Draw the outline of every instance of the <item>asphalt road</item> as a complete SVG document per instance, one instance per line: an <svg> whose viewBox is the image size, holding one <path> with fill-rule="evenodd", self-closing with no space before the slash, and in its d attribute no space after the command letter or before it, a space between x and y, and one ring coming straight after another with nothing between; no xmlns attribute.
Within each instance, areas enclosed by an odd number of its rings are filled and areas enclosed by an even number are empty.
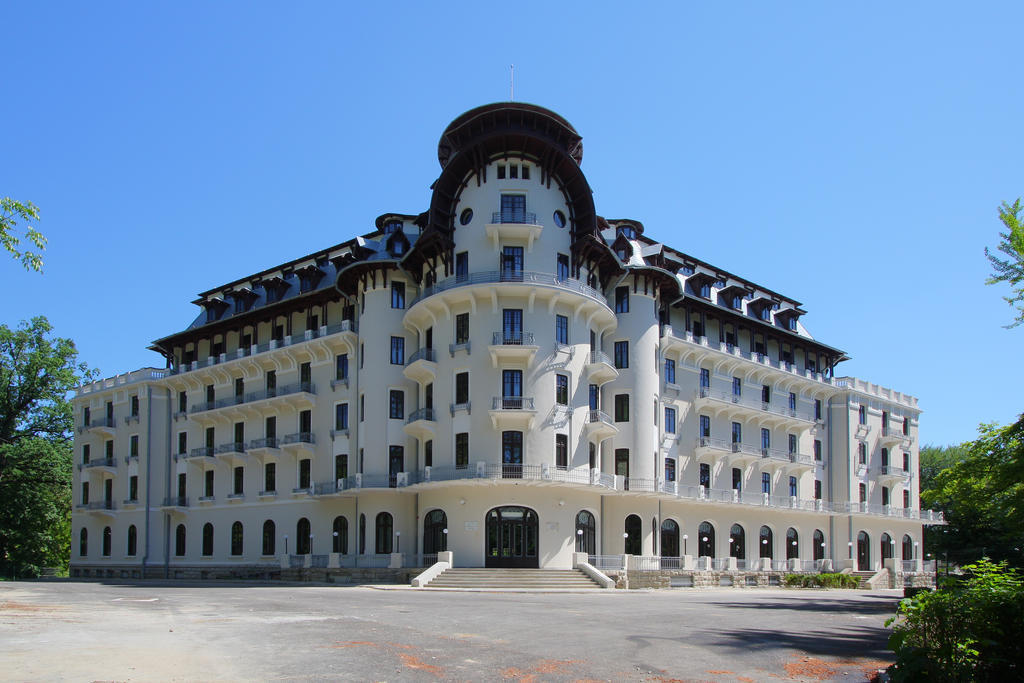
<svg viewBox="0 0 1024 683"><path fill-rule="evenodd" d="M898 592L696 589L575 593L476 593L377 589L362 587L161 583L69 582L0 583L0 679L9 680L304 680L415 681L459 680L558 681L600 680L693 681L866 680L871 673L891 662L884 622L893 612Z"/></svg>

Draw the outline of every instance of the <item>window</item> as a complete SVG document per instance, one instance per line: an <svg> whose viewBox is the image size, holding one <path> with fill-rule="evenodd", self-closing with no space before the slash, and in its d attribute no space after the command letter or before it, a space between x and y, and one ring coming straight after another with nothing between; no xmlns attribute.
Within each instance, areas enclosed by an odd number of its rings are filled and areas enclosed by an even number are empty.
<svg viewBox="0 0 1024 683"><path fill-rule="evenodd" d="M360 422L364 421L365 417L365 394L360 394L360 406L359 410L360 416Z"/></svg>
<svg viewBox="0 0 1024 683"><path fill-rule="evenodd" d="M615 288L615 313L629 313L629 290L628 286L621 286Z"/></svg>
<svg viewBox="0 0 1024 683"><path fill-rule="evenodd" d="M348 353L343 354L338 354L336 357L336 380L347 380L349 375L348 370Z"/></svg>
<svg viewBox="0 0 1024 683"><path fill-rule="evenodd" d="M615 396L614 409L614 418L615 422L628 422L630 417L629 412L629 394L618 394Z"/></svg>
<svg viewBox="0 0 1024 683"><path fill-rule="evenodd" d="M295 546L296 550L296 554L303 555L311 553L311 532L310 523L307 518L302 518L297 522L296 529Z"/></svg>
<svg viewBox="0 0 1024 683"><path fill-rule="evenodd" d="M792 497L798 497L798 479L794 476L789 476L789 495Z"/></svg>
<svg viewBox="0 0 1024 683"><path fill-rule="evenodd" d="M903 492L903 507L908 510L911 506L910 502L910 490L906 488Z"/></svg>
<svg viewBox="0 0 1024 683"><path fill-rule="evenodd" d="M299 460L299 467L298 488L303 489L308 489L311 485L311 460L307 458Z"/></svg>
<svg viewBox="0 0 1024 683"><path fill-rule="evenodd" d="M465 405L469 403L469 372L461 372L456 374L455 379L455 405Z"/></svg>
<svg viewBox="0 0 1024 683"><path fill-rule="evenodd" d="M270 493L276 491L276 463L266 463L264 467L264 491Z"/></svg>
<svg viewBox="0 0 1024 683"><path fill-rule="evenodd" d="M763 404L767 405L771 403L771 387L767 385L762 385L762 397L761 399Z"/></svg>
<svg viewBox="0 0 1024 683"><path fill-rule="evenodd" d="M791 414L795 414L797 407L797 400L795 392L790 392L788 398L788 407Z"/></svg>
<svg viewBox="0 0 1024 683"><path fill-rule="evenodd" d="M859 408L858 417L860 426L866 424L866 408L863 404Z"/></svg>
<svg viewBox="0 0 1024 683"><path fill-rule="evenodd" d="M666 482L672 482L676 481L676 463L674 458L664 458L664 474Z"/></svg>
<svg viewBox="0 0 1024 683"><path fill-rule="evenodd" d="M339 454L335 456L335 480L342 480L348 477L348 454Z"/></svg>
<svg viewBox="0 0 1024 683"><path fill-rule="evenodd" d="M114 455L114 444L113 440L105 441L105 459L109 461L113 459Z"/></svg>
<svg viewBox="0 0 1024 683"><path fill-rule="evenodd" d="M910 418L904 418L902 425L902 433L909 436Z"/></svg>
<svg viewBox="0 0 1024 683"><path fill-rule="evenodd" d="M240 521L236 521L232 524L231 533L231 556L239 556L243 554L243 526Z"/></svg>
<svg viewBox="0 0 1024 683"><path fill-rule="evenodd" d="M789 454L796 454L798 446L797 445L797 436L793 434L788 434L788 440Z"/></svg>
<svg viewBox="0 0 1024 683"><path fill-rule="evenodd" d="M271 370L266 372L265 381L265 387L268 396L276 396L276 371ZM208 397L208 401L213 400Z"/></svg>
<svg viewBox="0 0 1024 683"><path fill-rule="evenodd" d="M405 284L402 282L391 282L391 308L396 309L405 309Z"/></svg>
<svg viewBox="0 0 1024 683"><path fill-rule="evenodd" d="M359 359L359 366L361 370L364 367L365 361L365 344L361 343L360 342Z"/></svg>
<svg viewBox="0 0 1024 683"><path fill-rule="evenodd" d="M664 367L665 375L665 383L674 384L676 383L675 361L671 359L666 359Z"/></svg>
<svg viewBox="0 0 1024 683"><path fill-rule="evenodd" d="M455 273L457 281L461 282L467 280L469 275L468 268L468 252L463 251L456 254ZM472 212L470 212L470 220L472 217Z"/></svg>
<svg viewBox="0 0 1024 683"><path fill-rule="evenodd" d="M699 470L699 485L705 488L705 489L710 488L711 484L710 465L706 463L701 463Z"/></svg>
<svg viewBox="0 0 1024 683"><path fill-rule="evenodd" d="M589 447L588 462L590 469L595 469L597 464L597 460L596 447L594 443L588 443Z"/></svg>
<svg viewBox="0 0 1024 683"><path fill-rule="evenodd" d="M556 267L556 279L563 281L569 279L570 274L569 265L569 257L565 254L557 254Z"/></svg>
<svg viewBox="0 0 1024 683"><path fill-rule="evenodd" d="M202 556L213 556L214 530L212 523L206 522L202 529Z"/></svg>
<svg viewBox="0 0 1024 683"><path fill-rule="evenodd" d="M500 164L496 166L497 175L497 179L506 179L506 170L507 166L504 164Z"/></svg>
<svg viewBox="0 0 1024 683"><path fill-rule="evenodd" d="M819 399L815 399L814 404L814 417L816 421L820 421L822 418L822 401Z"/></svg>
<svg viewBox="0 0 1024 683"><path fill-rule="evenodd" d="M276 528L275 523L271 520L266 520L263 525L262 546L262 555L267 556L271 556L275 554L276 538Z"/></svg>
<svg viewBox="0 0 1024 683"><path fill-rule="evenodd" d="M130 399L130 417L138 417L140 412L140 404L138 395L133 395Z"/></svg>
<svg viewBox="0 0 1024 683"><path fill-rule="evenodd" d="M889 452L888 448L881 448L881 466L886 469L889 465Z"/></svg>
<svg viewBox="0 0 1024 683"><path fill-rule="evenodd" d="M629 476L629 448L619 448L615 450L615 475L627 477Z"/></svg>
<svg viewBox="0 0 1024 683"><path fill-rule="evenodd" d="M332 526L332 552L339 554L347 554L348 546L348 520L343 516L339 516L334 519Z"/></svg>
<svg viewBox="0 0 1024 683"><path fill-rule="evenodd" d="M742 380L738 377L732 377L732 395L736 400L742 396Z"/></svg>
<svg viewBox="0 0 1024 683"><path fill-rule="evenodd" d="M389 419L404 419L404 392L401 390L390 390L389 395Z"/></svg>
<svg viewBox="0 0 1024 683"><path fill-rule="evenodd" d="M455 435L455 467L458 469L464 469L468 467L469 459L469 432L460 432Z"/></svg>
<svg viewBox="0 0 1024 683"><path fill-rule="evenodd" d="M736 422L732 422L731 425L732 431L731 435L732 437L733 451L735 452L740 444L742 443L742 427L741 423Z"/></svg>
<svg viewBox="0 0 1024 683"><path fill-rule="evenodd" d="M564 434L555 434L555 464L557 469L565 470L568 469L568 437Z"/></svg>
<svg viewBox="0 0 1024 683"><path fill-rule="evenodd" d="M79 552L80 557L86 557L88 553L88 534L87 529L83 527L80 531L79 544L80 542Z"/></svg>
<svg viewBox="0 0 1024 683"><path fill-rule="evenodd" d="M814 447L813 445L814 453L814 457L815 461L822 461L822 444L821 440L814 440Z"/></svg>
<svg viewBox="0 0 1024 683"><path fill-rule="evenodd" d="M568 330L568 320L567 316L560 315L556 315L556 328L555 333L556 343L566 345L569 343Z"/></svg>
<svg viewBox="0 0 1024 683"><path fill-rule="evenodd" d="M614 344L614 367L618 369L624 369L629 367L629 341L616 341Z"/></svg>
<svg viewBox="0 0 1024 683"><path fill-rule="evenodd" d="M882 487L881 492L881 498L883 506L888 506L890 503L890 491L889 487Z"/></svg>
<svg viewBox="0 0 1024 683"><path fill-rule="evenodd" d="M821 480L814 480L814 497L817 501L822 499L822 484Z"/></svg>
<svg viewBox="0 0 1024 683"><path fill-rule="evenodd" d="M564 228L566 224L566 218L563 212L557 209L553 214L553 220L557 228Z"/></svg>
<svg viewBox="0 0 1024 683"><path fill-rule="evenodd" d="M135 525L129 525L127 532L127 541L126 556L135 556L137 553L137 530Z"/></svg>
<svg viewBox="0 0 1024 683"><path fill-rule="evenodd" d="M675 408L669 407L665 407L664 411L665 415L665 424L664 429L667 434L676 434L676 412Z"/></svg>
<svg viewBox="0 0 1024 683"><path fill-rule="evenodd" d="M433 440L428 440L424 442L424 467L432 467L433 451Z"/></svg>
<svg viewBox="0 0 1024 683"><path fill-rule="evenodd" d="M375 552L378 554L389 554L393 552L393 520L391 515L386 512L380 512L376 518L376 525Z"/></svg>
<svg viewBox="0 0 1024 683"><path fill-rule="evenodd" d="M204 497L209 498L214 498L214 486L215 470L206 470L204 473Z"/></svg>
<svg viewBox="0 0 1024 683"><path fill-rule="evenodd" d="M599 387L595 384L589 384L588 388L589 410L599 410Z"/></svg>
<svg viewBox="0 0 1024 683"><path fill-rule="evenodd" d="M129 500L134 501L138 500L138 475L131 475L129 478Z"/></svg>
<svg viewBox="0 0 1024 683"><path fill-rule="evenodd" d="M175 536L175 555L180 557L185 555L186 551L186 528L184 524L180 524L176 527Z"/></svg>
<svg viewBox="0 0 1024 683"><path fill-rule="evenodd" d="M862 483L858 484L859 494L859 501L862 503L866 502L867 498L867 491L866 484Z"/></svg>
<svg viewBox="0 0 1024 683"><path fill-rule="evenodd" d="M867 457L866 444L863 442L858 442L858 463L861 465L866 465L867 461Z"/></svg>
<svg viewBox="0 0 1024 683"><path fill-rule="evenodd" d="M501 343L507 345L520 345L524 343L522 315L523 313L521 309L503 309L502 316L502 332Z"/></svg>
<svg viewBox="0 0 1024 683"><path fill-rule="evenodd" d="M234 495L243 495L244 477L244 466L236 466L233 471L233 491Z"/></svg>
<svg viewBox="0 0 1024 683"><path fill-rule="evenodd" d="M764 454L770 449L771 445L771 434L770 430L766 428L761 428L761 449Z"/></svg>
<svg viewBox="0 0 1024 683"><path fill-rule="evenodd" d="M392 336L391 338L390 355L390 363L394 365L404 365L404 337Z"/></svg>
<svg viewBox="0 0 1024 683"><path fill-rule="evenodd" d="M522 370L502 370L502 388L503 408L508 409L521 409L523 404L522 401Z"/></svg>
<svg viewBox="0 0 1024 683"><path fill-rule="evenodd" d="M555 379L555 402L560 405L568 405L568 397L569 393L568 384L568 376L560 374L556 374Z"/></svg>
<svg viewBox="0 0 1024 683"><path fill-rule="evenodd" d="M732 489L737 492L742 492L742 469L738 468L732 468Z"/></svg>
<svg viewBox="0 0 1024 683"><path fill-rule="evenodd" d="M524 265L524 251L523 247L503 247L501 259L501 266L500 279L503 281L522 281L522 276Z"/></svg>
<svg viewBox="0 0 1024 683"><path fill-rule="evenodd" d="M762 472L761 482L762 494L771 494L771 477L770 473L766 472Z"/></svg>
<svg viewBox="0 0 1024 683"><path fill-rule="evenodd" d="M883 411L881 418L881 425L883 433L887 431L889 427L889 415L887 411Z"/></svg>
<svg viewBox="0 0 1024 683"><path fill-rule="evenodd" d="M358 539L358 554L365 554L366 536L366 521L365 514L360 514L359 518Z"/></svg>
<svg viewBox="0 0 1024 683"><path fill-rule="evenodd" d="M455 344L459 345L469 343L469 327L470 323L469 318L469 313L460 313L456 315L455 330Z"/></svg>
<svg viewBox="0 0 1024 683"><path fill-rule="evenodd" d="M340 403L335 406L335 431L348 430L349 428L349 418L348 403Z"/></svg>
<svg viewBox="0 0 1024 683"><path fill-rule="evenodd" d="M85 444L82 448L82 464L88 464L90 460L90 455L91 449L89 444Z"/></svg>
<svg viewBox="0 0 1024 683"><path fill-rule="evenodd" d="M709 369L701 368L700 373L700 386L702 389L706 389L710 388L710 374Z"/></svg>
<svg viewBox="0 0 1024 683"><path fill-rule="evenodd" d="M904 451L903 456L903 468L905 472L910 472L911 467L910 466L910 454Z"/></svg>
<svg viewBox="0 0 1024 683"><path fill-rule="evenodd" d="M139 454L139 439L138 435L131 435L129 445L129 458L138 458Z"/></svg>

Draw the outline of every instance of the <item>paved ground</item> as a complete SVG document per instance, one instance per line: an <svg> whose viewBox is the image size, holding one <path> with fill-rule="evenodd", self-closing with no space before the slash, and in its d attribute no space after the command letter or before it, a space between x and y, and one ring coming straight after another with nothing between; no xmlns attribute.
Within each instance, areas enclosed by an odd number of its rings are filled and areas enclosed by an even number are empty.
<svg viewBox="0 0 1024 683"><path fill-rule="evenodd" d="M574 681L584 680L693 681L865 680L869 673L890 662L883 622L893 613L897 592L688 589L549 594L448 592L317 586L68 582L0 583L0 678L7 680L286 680L434 681L443 680Z"/></svg>

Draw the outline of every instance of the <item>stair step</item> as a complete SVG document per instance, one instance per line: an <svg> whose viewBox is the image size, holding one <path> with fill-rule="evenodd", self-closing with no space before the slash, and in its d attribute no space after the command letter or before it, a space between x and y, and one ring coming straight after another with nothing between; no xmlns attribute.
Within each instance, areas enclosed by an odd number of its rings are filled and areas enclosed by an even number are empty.
<svg viewBox="0 0 1024 683"><path fill-rule="evenodd" d="M600 589L599 585L579 570L512 569L508 568L489 569L485 568L453 568L443 572L428 584L429 587L444 588L558 589Z"/></svg>

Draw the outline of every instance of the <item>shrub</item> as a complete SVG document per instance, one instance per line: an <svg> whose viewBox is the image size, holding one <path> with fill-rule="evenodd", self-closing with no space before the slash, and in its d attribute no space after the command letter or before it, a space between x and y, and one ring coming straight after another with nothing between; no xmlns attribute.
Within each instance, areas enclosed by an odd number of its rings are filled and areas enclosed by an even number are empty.
<svg viewBox="0 0 1024 683"><path fill-rule="evenodd" d="M849 575L837 573L822 573L817 575L805 574L789 574L784 577L784 584L788 587L803 587L808 588L813 587L836 588L857 588L858 582L856 578Z"/></svg>
<svg viewBox="0 0 1024 683"><path fill-rule="evenodd" d="M984 559L963 568L967 577L957 582L944 582L938 591L920 593L899 603L896 616L886 621L887 626L895 623L888 645L896 653L897 661L889 670L891 681L999 681L1020 680L1024 675L1024 650L1020 647L1024 637L1024 578L1004 562L997 564Z"/></svg>

